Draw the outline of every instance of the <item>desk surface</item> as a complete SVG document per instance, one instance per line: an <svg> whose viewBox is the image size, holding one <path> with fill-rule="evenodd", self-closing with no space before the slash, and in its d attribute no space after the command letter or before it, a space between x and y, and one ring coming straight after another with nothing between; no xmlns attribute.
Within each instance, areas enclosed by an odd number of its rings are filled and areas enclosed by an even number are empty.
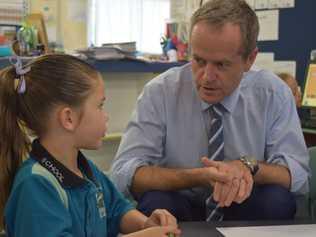
<svg viewBox="0 0 316 237"><path fill-rule="evenodd" d="M316 224L316 222L315 221L305 220L296 220L292 221L251 221L253 222L246 221L232 222L228 221L218 222L213 222L209 223L205 222L183 222L179 223L181 231L182 231L181 237L221 237L225 236L220 233L220 232L216 230L216 227L230 227L253 226L262 226L283 225L306 224Z"/></svg>

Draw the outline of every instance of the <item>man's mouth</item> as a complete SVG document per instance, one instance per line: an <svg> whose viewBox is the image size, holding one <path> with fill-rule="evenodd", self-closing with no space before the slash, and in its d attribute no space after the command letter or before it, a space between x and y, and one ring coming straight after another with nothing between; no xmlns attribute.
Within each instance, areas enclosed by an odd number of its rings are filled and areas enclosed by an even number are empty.
<svg viewBox="0 0 316 237"><path fill-rule="evenodd" d="M204 90L209 91L215 91L216 89L217 88L207 87L202 87Z"/></svg>

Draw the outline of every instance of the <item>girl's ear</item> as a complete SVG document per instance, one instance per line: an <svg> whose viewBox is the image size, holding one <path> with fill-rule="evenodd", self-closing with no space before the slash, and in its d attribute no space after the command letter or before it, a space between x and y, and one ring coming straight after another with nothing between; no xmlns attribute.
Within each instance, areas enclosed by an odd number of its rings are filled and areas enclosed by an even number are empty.
<svg viewBox="0 0 316 237"><path fill-rule="evenodd" d="M58 116L58 120L61 126L66 130L70 132L74 131L78 125L79 123L79 112L69 107L64 107L59 111Z"/></svg>

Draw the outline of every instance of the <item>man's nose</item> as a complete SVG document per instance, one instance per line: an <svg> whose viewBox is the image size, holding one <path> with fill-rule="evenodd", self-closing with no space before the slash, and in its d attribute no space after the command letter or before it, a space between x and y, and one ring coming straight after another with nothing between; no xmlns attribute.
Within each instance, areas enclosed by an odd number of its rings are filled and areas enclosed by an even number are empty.
<svg viewBox="0 0 316 237"><path fill-rule="evenodd" d="M214 80L216 77L216 73L215 69L216 70L215 66L211 63L207 63L204 69L204 74L203 76L205 80L210 81Z"/></svg>

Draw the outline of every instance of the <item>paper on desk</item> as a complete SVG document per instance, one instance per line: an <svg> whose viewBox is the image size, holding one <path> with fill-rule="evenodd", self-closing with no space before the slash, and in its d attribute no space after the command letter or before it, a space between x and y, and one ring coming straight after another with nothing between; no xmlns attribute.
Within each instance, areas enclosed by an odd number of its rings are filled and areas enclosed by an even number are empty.
<svg viewBox="0 0 316 237"><path fill-rule="evenodd" d="M242 227L225 227L217 228L217 230L221 232L225 237L243 237L247 236L266 237L298 237L296 236L303 237L315 237L316 235L316 224L305 224L303 225L292 225L270 226L264 226Z"/></svg>

